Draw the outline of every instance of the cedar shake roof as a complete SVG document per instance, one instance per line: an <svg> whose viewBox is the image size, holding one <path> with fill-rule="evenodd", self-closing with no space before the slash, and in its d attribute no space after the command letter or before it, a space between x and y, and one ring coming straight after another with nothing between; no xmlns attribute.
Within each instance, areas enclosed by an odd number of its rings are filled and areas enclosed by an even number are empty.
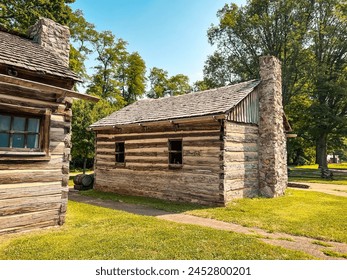
<svg viewBox="0 0 347 280"><path fill-rule="evenodd" d="M91 125L91 128L97 127L123 125L157 121L170 120L210 115L220 114L228 112L248 95L261 82L258 80L252 80L246 82L204 91L191 93L183 95L153 99L146 99L140 100L115 112L108 116Z"/></svg>
<svg viewBox="0 0 347 280"><path fill-rule="evenodd" d="M76 81L81 81L79 77L69 69L61 63L59 58L36 43L28 39L0 30L0 64L21 68L36 72L40 72L51 75L75 80Z"/></svg>

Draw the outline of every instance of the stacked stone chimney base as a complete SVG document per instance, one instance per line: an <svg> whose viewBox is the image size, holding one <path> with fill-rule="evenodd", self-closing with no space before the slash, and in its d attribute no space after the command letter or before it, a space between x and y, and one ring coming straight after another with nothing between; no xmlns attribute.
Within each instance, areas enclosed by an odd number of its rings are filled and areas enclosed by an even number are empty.
<svg viewBox="0 0 347 280"><path fill-rule="evenodd" d="M287 184L287 166L286 139L283 122L283 117L284 113L282 103L281 67L280 61L276 58L272 56L265 56L260 58L260 69L261 83L259 86L259 138L258 142L259 154L259 190L261 195L267 197L276 197L284 194Z"/></svg>

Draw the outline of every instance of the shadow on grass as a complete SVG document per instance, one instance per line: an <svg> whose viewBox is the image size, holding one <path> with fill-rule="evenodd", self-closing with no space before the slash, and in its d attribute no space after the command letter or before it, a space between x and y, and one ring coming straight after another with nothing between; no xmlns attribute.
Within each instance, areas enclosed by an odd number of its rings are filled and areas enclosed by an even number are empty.
<svg viewBox="0 0 347 280"><path fill-rule="evenodd" d="M86 196L114 202L138 205L140 205L168 212L180 213L193 210L205 209L214 208L218 208L218 206L205 206L197 204L171 201L167 201L160 199L145 197L133 196L127 195L123 195L107 192L103 192L92 189L92 190L79 191L79 195Z"/></svg>

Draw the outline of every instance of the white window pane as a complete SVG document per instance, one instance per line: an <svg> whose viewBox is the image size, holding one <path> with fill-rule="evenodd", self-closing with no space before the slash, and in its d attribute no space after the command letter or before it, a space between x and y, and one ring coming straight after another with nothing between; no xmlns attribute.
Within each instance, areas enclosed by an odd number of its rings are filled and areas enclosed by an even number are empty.
<svg viewBox="0 0 347 280"><path fill-rule="evenodd" d="M12 147L15 148L24 148L24 134L13 134L12 137Z"/></svg>
<svg viewBox="0 0 347 280"><path fill-rule="evenodd" d="M9 147L9 134L5 133L0 133L0 147Z"/></svg>
<svg viewBox="0 0 347 280"><path fill-rule="evenodd" d="M25 129L25 118L21 117L14 117L13 122L13 130L16 131L24 131Z"/></svg>
<svg viewBox="0 0 347 280"><path fill-rule="evenodd" d="M10 125L11 117L9 116L4 115L0 115L0 130L3 131L9 131L10 129Z"/></svg>
<svg viewBox="0 0 347 280"><path fill-rule="evenodd" d="M31 118L29 118L28 121L28 127L27 131L30 132L34 132L38 133L39 131L39 119Z"/></svg>
<svg viewBox="0 0 347 280"><path fill-rule="evenodd" d="M27 148L38 148L38 135L34 134L36 135L28 135L27 138Z"/></svg>

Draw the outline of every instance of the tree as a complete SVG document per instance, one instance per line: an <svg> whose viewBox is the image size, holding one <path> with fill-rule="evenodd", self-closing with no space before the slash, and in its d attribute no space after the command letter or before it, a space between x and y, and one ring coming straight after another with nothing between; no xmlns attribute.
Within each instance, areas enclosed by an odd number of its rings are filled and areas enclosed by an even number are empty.
<svg viewBox="0 0 347 280"><path fill-rule="evenodd" d="M282 61L282 84L283 100L287 114L295 129L300 132L299 136L303 137L304 141L295 141L299 145L295 149L298 154L307 149L301 144L313 141L316 146L316 161L322 167L326 167L326 154L328 142L332 135L339 137L346 136L346 87L347 56L346 23L346 17L347 6L346 1L328 0L295 1L291 0L250 0L248 4L240 8L234 4L226 5L218 12L219 24L210 28L208 34L209 43L216 45L217 49L214 54L208 57L204 69L204 80L209 87L220 86L248 79L258 78L258 56L263 55L274 55ZM305 106L292 106L300 100L305 100Z"/></svg>
<svg viewBox="0 0 347 280"><path fill-rule="evenodd" d="M208 39L211 45L216 45L217 49L214 54L208 57L204 69L204 79L210 87L222 86L250 79L259 78L259 55L273 55L279 58L282 62L283 98L285 106L289 103L292 96L299 92L306 82L307 52L302 48L307 42L307 33L313 11L312 1L280 0L250 0L248 4L240 8L235 4L226 5L216 14L219 18L219 25L211 27L208 31Z"/></svg>
<svg viewBox="0 0 347 280"><path fill-rule="evenodd" d="M197 81L193 84L193 88L192 88L194 92L207 90L210 89L210 86L209 86L207 81L203 80L199 80Z"/></svg>
<svg viewBox="0 0 347 280"><path fill-rule="evenodd" d="M189 84L189 78L182 74L178 74L169 78L168 76L168 72L159 68L155 67L150 70L149 78L150 84L150 90L147 94L148 97L153 98L159 98L163 97L168 94L173 96L187 93L191 91L191 87Z"/></svg>
<svg viewBox="0 0 347 280"><path fill-rule="evenodd" d="M74 115L72 123L72 143L73 143L71 152L73 160L82 159L83 165L83 175L86 169L87 160L93 159L95 155L95 149L94 144L95 138L95 134L87 128L91 125L91 124L110 114L114 112L115 108L111 103L105 100L101 99L96 103L92 103L87 101L81 100L77 100L73 102L72 108Z"/></svg>
<svg viewBox="0 0 347 280"><path fill-rule="evenodd" d="M180 95L185 94L191 92L192 89L190 85L189 84L189 78L186 76L182 74L178 74L176 75L171 77L168 81L168 88L172 95Z"/></svg>
<svg viewBox="0 0 347 280"><path fill-rule="evenodd" d="M130 104L134 102L145 93L146 81L146 66L144 61L138 53L134 52L125 58L125 64L123 77L122 90L122 95L127 104Z"/></svg>
<svg viewBox="0 0 347 280"><path fill-rule="evenodd" d="M28 30L28 28L36 22L40 16L48 18L60 23L66 25L71 21L71 16L72 12L71 8L67 4L75 3L75 0L33 0L29 1L25 0L0 0L0 24L8 29L13 30L24 33Z"/></svg>
<svg viewBox="0 0 347 280"><path fill-rule="evenodd" d="M86 71L85 62L89 55L93 52L91 43L96 39L97 33L94 25L86 21L81 10L75 10L71 15L71 19L69 23L71 38L74 43L70 47L70 54L69 65L71 69L81 77L88 81L87 69Z"/></svg>
<svg viewBox="0 0 347 280"><path fill-rule="evenodd" d="M148 78L150 82L150 89L147 95L150 98L159 98L164 96L166 91L168 90L168 72L162 69L155 67L153 67L150 71Z"/></svg>
<svg viewBox="0 0 347 280"><path fill-rule="evenodd" d="M97 71L93 74L91 83L88 88L87 93L96 95L108 101L113 104L118 104L118 107L123 107L125 104L124 99L121 95L120 86L121 82L117 78L119 66L122 60L123 54L126 50L126 42L121 39L116 39L112 32L108 31L104 31L97 34L97 35L92 43L97 54L96 61L99 63L94 67Z"/></svg>
<svg viewBox="0 0 347 280"><path fill-rule="evenodd" d="M311 34L313 43L310 47L313 59L314 71L311 72L311 78L313 81L313 90L311 96L313 102L310 111L312 117L311 122L311 133L315 137L316 145L316 161L320 167L327 168L327 154L328 142L330 135L334 134L336 138L341 138L347 135L347 32L347 19L346 14L342 12L347 6L347 1L329 0L317 0L315 4L315 11L312 23Z"/></svg>

